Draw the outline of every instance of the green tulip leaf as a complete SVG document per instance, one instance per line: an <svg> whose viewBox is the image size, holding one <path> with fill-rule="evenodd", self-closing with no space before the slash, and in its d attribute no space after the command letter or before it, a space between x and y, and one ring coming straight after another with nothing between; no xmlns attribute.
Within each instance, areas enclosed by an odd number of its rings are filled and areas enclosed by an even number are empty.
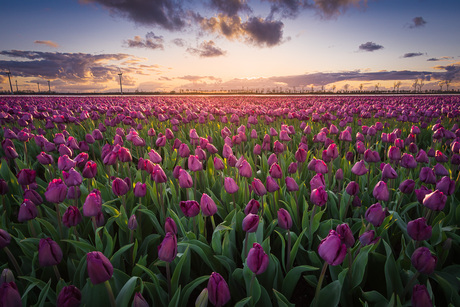
<svg viewBox="0 0 460 307"><path fill-rule="evenodd" d="M305 272L314 271L318 270L318 268L316 267L311 266L307 265L301 265L293 268L286 274L286 276L283 281L282 287L282 291L281 291L286 297L286 298L290 299L295 288L301 275Z"/></svg>
<svg viewBox="0 0 460 307"><path fill-rule="evenodd" d="M295 307L295 304L290 303L286 297L281 293L273 289L273 293L274 293L277 300L278 306L281 307Z"/></svg>
<svg viewBox="0 0 460 307"><path fill-rule="evenodd" d="M130 278L119 292L116 298L116 305L119 306L128 306L129 301L130 301L134 294L137 281L140 278L135 276Z"/></svg>

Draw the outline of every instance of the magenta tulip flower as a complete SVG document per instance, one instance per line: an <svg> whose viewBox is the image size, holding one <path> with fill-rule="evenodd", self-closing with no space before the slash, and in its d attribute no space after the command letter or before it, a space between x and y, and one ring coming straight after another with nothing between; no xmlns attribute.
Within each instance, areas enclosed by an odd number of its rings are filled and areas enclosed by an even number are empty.
<svg viewBox="0 0 460 307"><path fill-rule="evenodd" d="M249 251L247 258L247 264L249 268L254 274L258 275L263 273L267 269L269 262L269 257L264 251L262 247L259 243L253 243L253 246Z"/></svg>
<svg viewBox="0 0 460 307"><path fill-rule="evenodd" d="M112 278L113 272L113 266L108 258L101 252L98 251L95 251L87 253L87 269L90 280L95 285L102 283Z"/></svg>

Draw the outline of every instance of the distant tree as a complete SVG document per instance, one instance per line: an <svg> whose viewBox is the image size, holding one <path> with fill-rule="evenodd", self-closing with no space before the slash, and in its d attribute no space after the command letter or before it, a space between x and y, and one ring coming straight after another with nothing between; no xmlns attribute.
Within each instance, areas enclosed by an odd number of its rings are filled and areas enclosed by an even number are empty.
<svg viewBox="0 0 460 307"><path fill-rule="evenodd" d="M451 82L451 80L446 79L445 81L446 89L447 93L449 90L449 86Z"/></svg>
<svg viewBox="0 0 460 307"><path fill-rule="evenodd" d="M414 87L414 92L417 92L417 88L419 81L419 79L415 79L414 84L413 82L412 87Z"/></svg>
<svg viewBox="0 0 460 307"><path fill-rule="evenodd" d="M321 87L321 91L324 92L325 91L325 87L323 84Z"/></svg>
<svg viewBox="0 0 460 307"><path fill-rule="evenodd" d="M444 81L439 81L438 84L439 88L440 86L440 90L442 93L442 89L444 85Z"/></svg>
<svg viewBox="0 0 460 307"><path fill-rule="evenodd" d="M350 85L349 84L345 84L343 87L345 92L349 92L348 91Z"/></svg>
<svg viewBox="0 0 460 307"><path fill-rule="evenodd" d="M418 87L419 85L419 92L422 92L422 88L424 84L424 80L422 79L420 79L419 82Z"/></svg>
<svg viewBox="0 0 460 307"><path fill-rule="evenodd" d="M311 92L315 91L314 90L313 84L311 87Z"/></svg>
<svg viewBox="0 0 460 307"><path fill-rule="evenodd" d="M359 88L362 93L363 88L363 84L360 84L359 87Z"/></svg>
<svg viewBox="0 0 460 307"><path fill-rule="evenodd" d="M375 84L375 89L377 93L379 91L380 83L376 83L378 84Z"/></svg>
<svg viewBox="0 0 460 307"><path fill-rule="evenodd" d="M332 92L334 92L336 88L336 87L335 83L332 87Z"/></svg>
<svg viewBox="0 0 460 307"><path fill-rule="evenodd" d="M394 82L394 90L398 92L399 92L399 89L402 83L401 81L398 81Z"/></svg>

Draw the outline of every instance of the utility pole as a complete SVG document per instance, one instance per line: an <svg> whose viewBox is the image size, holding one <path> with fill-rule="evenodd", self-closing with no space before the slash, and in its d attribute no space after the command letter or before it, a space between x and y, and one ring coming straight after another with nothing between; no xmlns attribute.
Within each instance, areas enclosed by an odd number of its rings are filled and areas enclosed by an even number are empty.
<svg viewBox="0 0 460 307"><path fill-rule="evenodd" d="M8 76L10 87L11 94L13 94L13 89L10 76L11 75L11 71L9 69L7 73L6 73Z"/></svg>
<svg viewBox="0 0 460 307"><path fill-rule="evenodd" d="M48 80L49 93L51 93L50 84L50 80Z"/></svg>
<svg viewBox="0 0 460 307"><path fill-rule="evenodd" d="M16 86L16 92L18 95L19 90L18 92L18 85L17 80L15 80Z"/></svg>
<svg viewBox="0 0 460 307"><path fill-rule="evenodd" d="M39 82L37 82L38 89L38 93L40 93L40 91Z"/></svg>
<svg viewBox="0 0 460 307"><path fill-rule="evenodd" d="M122 86L122 72L120 71L121 72L117 75L119 75L120 89L120 94L123 95Z"/></svg>

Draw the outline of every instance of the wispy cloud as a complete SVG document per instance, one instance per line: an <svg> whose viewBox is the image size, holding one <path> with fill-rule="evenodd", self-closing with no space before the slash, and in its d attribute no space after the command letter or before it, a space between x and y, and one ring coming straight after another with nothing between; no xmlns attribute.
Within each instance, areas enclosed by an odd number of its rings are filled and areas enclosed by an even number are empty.
<svg viewBox="0 0 460 307"><path fill-rule="evenodd" d="M373 42L367 42L365 43L364 43L359 46L359 50L364 51L371 52L385 48L381 45L377 44Z"/></svg>
<svg viewBox="0 0 460 307"><path fill-rule="evenodd" d="M145 37L146 38L139 37L141 36L136 36L132 39L129 39L124 41L124 45L131 48L140 48L155 49L159 49L163 50L164 48L164 40L162 36L157 36L152 32L148 32Z"/></svg>
<svg viewBox="0 0 460 307"><path fill-rule="evenodd" d="M409 58L416 57L424 55L424 53L420 52L412 52L410 53L406 53L401 57L405 58Z"/></svg>
<svg viewBox="0 0 460 307"><path fill-rule="evenodd" d="M222 56L226 54L226 51L222 50L221 48L217 47L214 41L210 40L211 41L205 41L198 46L198 48L193 48L191 47L187 48L187 52L191 53L191 54L200 56L201 57L215 57Z"/></svg>
<svg viewBox="0 0 460 307"><path fill-rule="evenodd" d="M430 58L426 60L428 61L444 61L453 59L453 57L443 56L444 57L436 58Z"/></svg>
<svg viewBox="0 0 460 307"><path fill-rule="evenodd" d="M46 45L53 48L58 48L59 46L58 44L49 40L35 40L34 43L37 44L41 44Z"/></svg>

